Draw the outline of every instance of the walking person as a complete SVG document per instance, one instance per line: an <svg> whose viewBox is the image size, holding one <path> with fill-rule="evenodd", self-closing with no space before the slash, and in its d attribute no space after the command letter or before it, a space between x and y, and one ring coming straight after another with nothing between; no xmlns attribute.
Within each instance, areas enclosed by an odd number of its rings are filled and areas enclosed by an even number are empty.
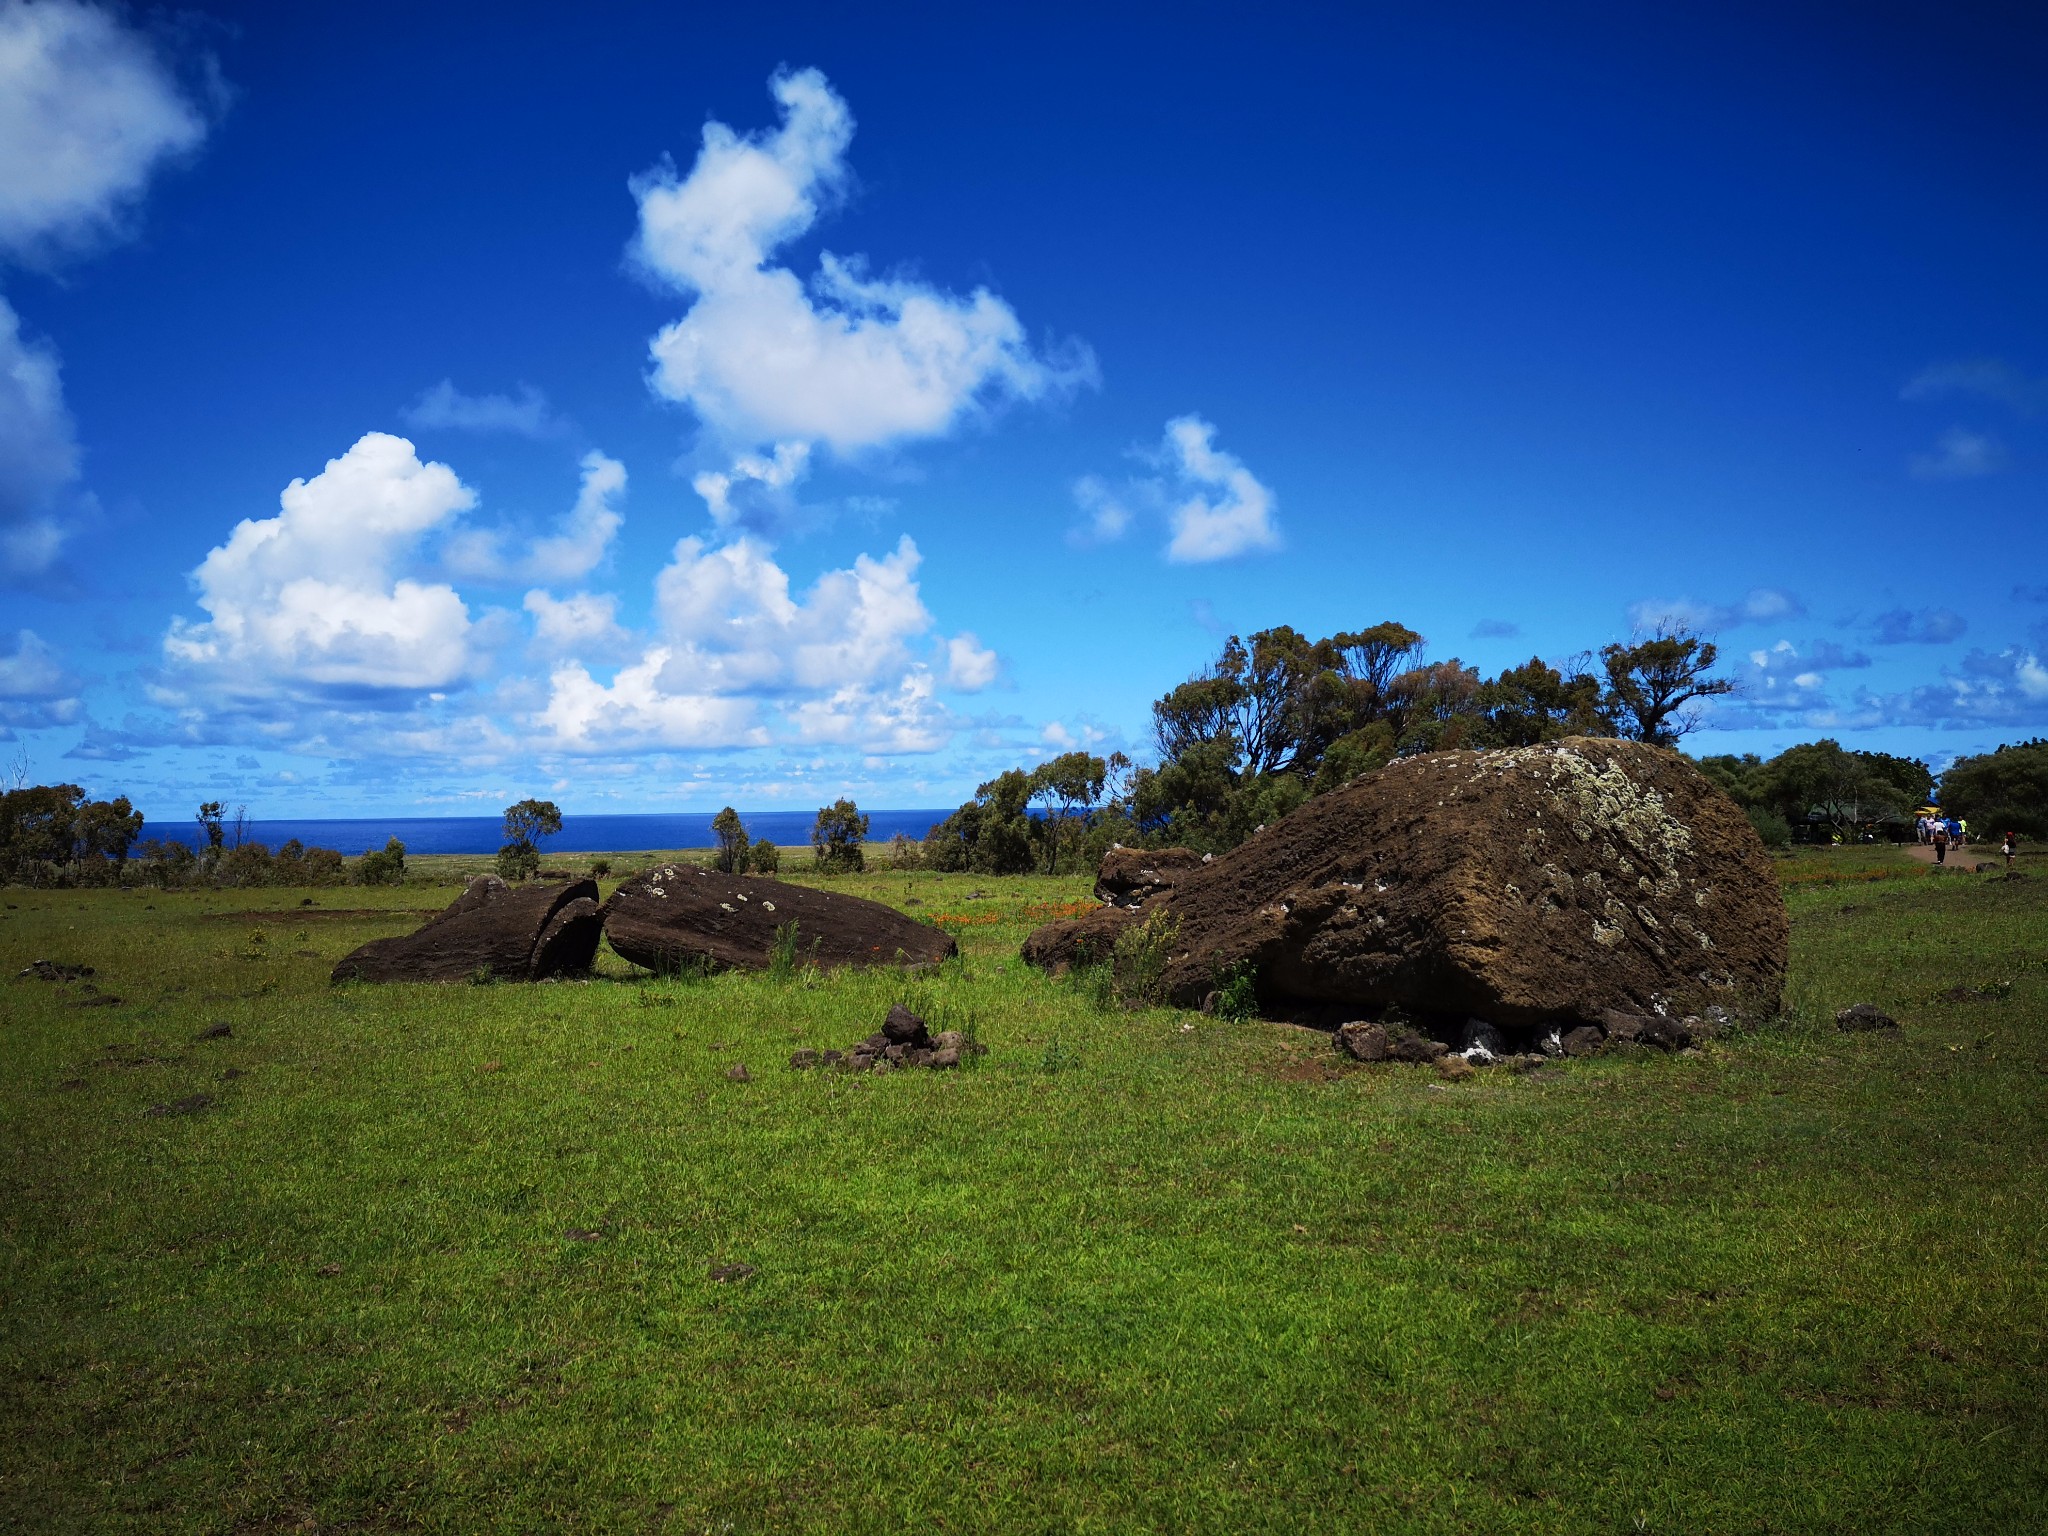
<svg viewBox="0 0 2048 1536"><path fill-rule="evenodd" d="M2008 872L2012 872L2014 859L2016 852L2016 834L2009 830L2004 836L2001 851L2005 858Z"/></svg>
<svg viewBox="0 0 2048 1536"><path fill-rule="evenodd" d="M1934 825L1932 840L1937 864L1941 865L1945 863L1950 840L1949 836L1948 825L1945 821L1937 820Z"/></svg>

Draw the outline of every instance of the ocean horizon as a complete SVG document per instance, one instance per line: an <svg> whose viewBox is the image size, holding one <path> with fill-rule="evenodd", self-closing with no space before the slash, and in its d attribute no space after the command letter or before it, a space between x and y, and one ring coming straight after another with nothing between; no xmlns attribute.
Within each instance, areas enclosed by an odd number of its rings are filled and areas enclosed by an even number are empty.
<svg viewBox="0 0 2048 1536"><path fill-rule="evenodd" d="M493 854L505 841L501 816L445 817L384 817L251 819L242 826L242 841L262 843L273 850L294 839L309 847L328 847L351 857L383 847L395 835L411 854ZM562 831L540 841L541 856L702 848L714 845L713 812L564 815ZM741 812L749 837L788 847L808 847L816 811ZM952 809L869 810L868 843L887 843L900 833L919 840ZM146 819L139 841L153 838L199 848L205 839L195 821L163 822ZM235 832L231 823L226 830L231 843Z"/></svg>

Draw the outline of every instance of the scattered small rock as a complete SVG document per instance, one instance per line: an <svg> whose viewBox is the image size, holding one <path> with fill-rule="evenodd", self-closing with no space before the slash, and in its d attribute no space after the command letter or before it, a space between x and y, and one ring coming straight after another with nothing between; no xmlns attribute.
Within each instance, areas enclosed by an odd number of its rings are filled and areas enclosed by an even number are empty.
<svg viewBox="0 0 2048 1536"><path fill-rule="evenodd" d="M1464 1056L1454 1053L1447 1053L1436 1060L1436 1069L1443 1078L1449 1081L1459 1081L1476 1075L1477 1069Z"/></svg>
<svg viewBox="0 0 2048 1536"><path fill-rule="evenodd" d="M17 979L35 978L48 982L67 982L90 977L96 974L92 966L55 962L45 959L37 959L17 973Z"/></svg>
<svg viewBox="0 0 2048 1536"><path fill-rule="evenodd" d="M1393 1059L1414 1063L1430 1063L1449 1051L1446 1045L1414 1030L1402 1028L1389 1032L1389 1054Z"/></svg>
<svg viewBox="0 0 2048 1536"><path fill-rule="evenodd" d="M1603 1032L1596 1026L1582 1025L1565 1032L1559 1038L1560 1047L1563 1054L1569 1057L1584 1057L1592 1055L1603 1042Z"/></svg>
<svg viewBox="0 0 2048 1536"><path fill-rule="evenodd" d="M1390 1044L1386 1030L1379 1024L1368 1021L1352 1021L1339 1027L1336 1034L1338 1048L1353 1059L1364 1062L1375 1062L1387 1059L1390 1052Z"/></svg>
<svg viewBox="0 0 2048 1536"><path fill-rule="evenodd" d="M862 1072L879 1072L912 1068L943 1069L957 1068L965 1055L986 1054L986 1047L954 1029L931 1035L924 1020L899 1004L892 1006L881 1029L857 1043L848 1051L800 1049L791 1054L789 1065L794 1070L820 1068Z"/></svg>
<svg viewBox="0 0 2048 1536"><path fill-rule="evenodd" d="M743 1262L712 1265L709 1271L709 1278L716 1283L731 1283L743 1281L757 1273L756 1267Z"/></svg>
<svg viewBox="0 0 2048 1536"><path fill-rule="evenodd" d="M243 1069L231 1067L219 1074L220 1080L225 1081L233 1081L245 1075Z"/></svg>
<svg viewBox="0 0 2048 1536"><path fill-rule="evenodd" d="M72 1078L60 1082L58 1086L60 1090L69 1091L81 1090L88 1086L86 1078Z"/></svg>
<svg viewBox="0 0 2048 1536"><path fill-rule="evenodd" d="M199 1113L211 1108L215 1102L213 1096L203 1093L197 1093L175 1101L154 1105L145 1112L147 1116L156 1117L187 1115Z"/></svg>
<svg viewBox="0 0 2048 1536"><path fill-rule="evenodd" d="M741 1083L753 1081L752 1075L744 1064L737 1063L726 1070L725 1076L728 1080Z"/></svg>
<svg viewBox="0 0 2048 1536"><path fill-rule="evenodd" d="M564 1235L567 1240L580 1243L587 1243L599 1241L602 1235L599 1231L571 1227L566 1229Z"/></svg>
<svg viewBox="0 0 2048 1536"><path fill-rule="evenodd" d="M231 1037L233 1032L231 1026L224 1022L217 1022L194 1037L195 1041L204 1041Z"/></svg>
<svg viewBox="0 0 2048 1536"><path fill-rule="evenodd" d="M1835 1016L1836 1027L1841 1031L1854 1032L1895 1029L1900 1027L1895 1019L1868 1003L1857 1003L1841 1010Z"/></svg>

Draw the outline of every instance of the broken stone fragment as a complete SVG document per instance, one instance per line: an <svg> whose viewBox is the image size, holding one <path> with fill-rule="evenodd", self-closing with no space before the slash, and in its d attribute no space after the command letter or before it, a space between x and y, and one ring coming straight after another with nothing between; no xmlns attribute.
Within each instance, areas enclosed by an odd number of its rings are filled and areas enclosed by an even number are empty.
<svg viewBox="0 0 2048 1536"><path fill-rule="evenodd" d="M792 1069L803 1070L814 1068L820 1064L820 1054L816 1049L802 1048L793 1052L788 1063Z"/></svg>
<svg viewBox="0 0 2048 1536"><path fill-rule="evenodd" d="M1443 1078L1450 1081L1458 1081L1475 1076L1477 1069L1462 1056L1455 1053L1447 1053L1436 1061L1436 1069Z"/></svg>
<svg viewBox="0 0 2048 1536"><path fill-rule="evenodd" d="M1897 1029L1899 1025L1895 1019L1868 1003L1858 1003L1838 1011L1835 1021L1838 1030L1850 1032Z"/></svg>
<svg viewBox="0 0 2048 1536"><path fill-rule="evenodd" d="M1367 1021L1352 1021L1339 1027L1335 1035L1339 1049L1353 1059L1364 1062L1377 1062L1388 1059L1390 1047L1387 1031L1379 1024Z"/></svg>
<svg viewBox="0 0 2048 1536"><path fill-rule="evenodd" d="M1602 1031L1596 1026L1582 1025L1565 1032L1560 1038L1560 1047L1564 1055L1577 1058L1590 1056L1600 1047L1604 1039Z"/></svg>

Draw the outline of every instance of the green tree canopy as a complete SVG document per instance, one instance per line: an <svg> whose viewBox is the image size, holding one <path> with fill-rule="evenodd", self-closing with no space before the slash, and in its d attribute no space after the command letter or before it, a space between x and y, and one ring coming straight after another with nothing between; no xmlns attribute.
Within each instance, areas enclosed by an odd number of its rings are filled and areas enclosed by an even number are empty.
<svg viewBox="0 0 2048 1536"><path fill-rule="evenodd" d="M1991 753L1961 757L1940 776L1942 809L1971 823L1972 837L1996 837L2010 831L2036 838L2048 838L2048 739L2036 739L2001 746Z"/></svg>
<svg viewBox="0 0 2048 1536"><path fill-rule="evenodd" d="M841 798L818 812L812 835L814 858L818 869L834 872L860 872L865 866L862 844L869 830L869 819L851 799Z"/></svg>
<svg viewBox="0 0 2048 1536"><path fill-rule="evenodd" d="M716 841L716 867L725 874L744 872L748 867L748 852L750 839L738 813L732 806L726 806L713 818L712 827Z"/></svg>

